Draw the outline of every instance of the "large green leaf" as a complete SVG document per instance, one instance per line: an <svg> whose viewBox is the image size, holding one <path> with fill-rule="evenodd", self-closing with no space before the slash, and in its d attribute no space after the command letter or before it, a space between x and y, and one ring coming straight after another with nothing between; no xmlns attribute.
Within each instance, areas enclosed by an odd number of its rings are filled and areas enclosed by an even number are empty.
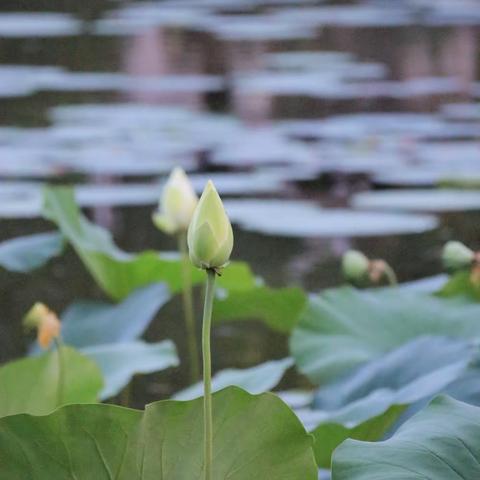
<svg viewBox="0 0 480 480"><path fill-rule="evenodd" d="M133 341L91 346L82 349L81 352L91 358L100 368L103 374L105 384L100 396L102 400L113 396L119 393L130 381L133 375L138 374L146 374L156 372L170 367L177 366L179 362L175 346L169 339L161 342L149 344L142 341Z"/></svg>
<svg viewBox="0 0 480 480"><path fill-rule="evenodd" d="M219 295L215 301L214 316L214 321L219 321L247 319L262 319L269 327L284 333L289 333L297 323L300 315L305 307L306 301L306 295L300 288L292 288L272 289L268 287L259 285L252 288L231 290L224 295Z"/></svg>
<svg viewBox="0 0 480 480"><path fill-rule="evenodd" d="M25 273L40 267L53 257L60 255L64 248L65 243L62 235L56 232L49 232L14 238L0 243L0 266L11 271Z"/></svg>
<svg viewBox="0 0 480 480"><path fill-rule="evenodd" d="M212 391L218 391L228 386L238 386L253 394L256 394L268 391L275 387L284 375L285 371L293 365L293 359L289 358L279 360L274 360L246 369L229 369L218 372L212 379ZM203 396L203 383L197 383L177 393L174 398L178 400L188 400Z"/></svg>
<svg viewBox="0 0 480 480"><path fill-rule="evenodd" d="M33 417L26 414L0 419L0 477L18 480L46 480L72 478L79 480L201 480L203 476L203 399L188 402L164 401L151 404L142 412L109 405L78 405L65 407L46 417ZM316 480L317 472L311 448L311 439L293 413L282 401L272 394L253 396L234 386L214 394L213 403L214 423L214 456L213 479L243 480L262 479L289 480Z"/></svg>
<svg viewBox="0 0 480 480"><path fill-rule="evenodd" d="M8 363L0 368L0 417L22 413L28 413L38 415L48 414L58 406L59 366L57 351L50 351L40 356L26 358ZM61 399L63 404L96 402L103 383L101 372L94 362L70 347L62 347L62 353L64 368L64 378Z"/></svg>
<svg viewBox="0 0 480 480"><path fill-rule="evenodd" d="M448 386L464 375L475 356L477 348L467 342L439 337L420 337L360 367L345 377L319 389L314 398L314 409L307 415L300 410L299 414L307 429L311 431L316 439L315 450L318 465L329 468L331 452L346 438L352 438L371 441L379 440L396 421L407 405L414 404L416 409L437 394L445 391Z"/></svg>
<svg viewBox="0 0 480 480"><path fill-rule="evenodd" d="M448 480L472 480L480 477L480 409L445 397L438 397L427 408L412 418L389 440L377 443L370 443L348 440L335 451L333 459L333 480L417 480L421 479Z"/></svg>
<svg viewBox="0 0 480 480"><path fill-rule="evenodd" d="M355 367L397 347L416 337L423 335L437 335L471 339L480 337L480 305L456 299L445 299L433 297L425 294L397 289L388 289L361 291L347 287L325 291L320 295L311 297L307 308L292 335L290 342L290 348L299 369L318 385L334 379Z"/></svg>
<svg viewBox="0 0 480 480"><path fill-rule="evenodd" d="M464 374L475 359L478 352L478 347L470 342L463 340L431 336L421 336L360 366L345 376L329 384L322 386L315 394L313 404L316 408L331 410L341 408L353 402L360 401L375 392L385 401L383 410L394 404L410 404L422 399L431 397L440 393L453 382L460 378Z"/></svg>
<svg viewBox="0 0 480 480"><path fill-rule="evenodd" d="M140 337L144 332L158 311L171 297L167 287L163 284L153 284L134 291L120 304L112 304L104 302L82 301L71 304L62 315L62 335L64 342L79 348L112 343L129 341Z"/></svg>

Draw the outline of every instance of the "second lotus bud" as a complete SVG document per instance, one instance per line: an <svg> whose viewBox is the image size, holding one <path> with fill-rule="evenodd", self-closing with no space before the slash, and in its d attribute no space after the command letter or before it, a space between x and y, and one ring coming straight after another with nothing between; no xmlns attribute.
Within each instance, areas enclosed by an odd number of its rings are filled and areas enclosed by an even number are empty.
<svg viewBox="0 0 480 480"><path fill-rule="evenodd" d="M158 209L153 215L153 221L156 227L168 234L176 234L187 230L193 214L198 202L197 196L188 178L183 169L179 168L175 168L172 172L163 190Z"/></svg>

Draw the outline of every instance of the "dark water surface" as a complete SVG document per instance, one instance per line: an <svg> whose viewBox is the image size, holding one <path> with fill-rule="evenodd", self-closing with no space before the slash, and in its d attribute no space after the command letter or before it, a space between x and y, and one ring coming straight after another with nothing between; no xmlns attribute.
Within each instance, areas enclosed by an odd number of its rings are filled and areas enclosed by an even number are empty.
<svg viewBox="0 0 480 480"><path fill-rule="evenodd" d="M344 2L224 1L33 1L3 0L0 6L0 188L1 239L51 229L32 206L20 219L10 212L11 195L4 194L4 186L13 181L60 182L106 186L137 183L158 189L171 167L180 163L191 173L227 174L217 183L225 199L256 198L259 206L231 215L237 225L234 258L245 260L272 285L298 284L312 291L340 283L339 258L346 249L358 248L370 256L387 259L403 282L440 272L439 252L444 241L455 238L477 248L480 201L445 205L433 197L400 219L379 217L382 205L367 210L372 214L349 218L343 211L323 222L317 207L353 210L353 195L367 190L433 188L442 180L480 179L480 75L480 5L474 1L400 1ZM71 250L67 254L28 276L1 271L0 361L16 358L27 346L19 319L34 301L41 300L60 312L76 298L104 298ZM247 322L217 327L213 342L215 370L230 366L245 367L288 354L286 338L271 333L260 324ZM155 194L142 205L128 206L128 200L112 196L111 205L86 210L91 217L111 230L118 245L129 251L175 248L174 242L158 233L150 223ZM186 367L133 381L134 404L168 396L186 383ZM176 299L160 312L147 334L148 341L172 337L182 354L185 348L181 313ZM290 215L286 201L311 201L312 214L298 213L294 203ZM102 110L99 105L130 103L131 108ZM304 381L291 374L284 385L299 385ZM280 207L267 214L265 199ZM271 220L282 214L285 226ZM399 215L394 205L387 213ZM233 190L232 179L242 183ZM200 189L204 176L195 183Z"/></svg>

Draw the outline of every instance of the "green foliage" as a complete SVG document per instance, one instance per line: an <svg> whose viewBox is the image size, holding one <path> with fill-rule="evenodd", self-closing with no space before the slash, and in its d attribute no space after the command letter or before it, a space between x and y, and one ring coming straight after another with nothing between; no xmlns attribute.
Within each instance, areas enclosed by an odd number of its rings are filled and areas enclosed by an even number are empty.
<svg viewBox="0 0 480 480"><path fill-rule="evenodd" d="M153 283L164 282L169 286L171 292L179 292L182 286L182 261L175 255L162 255L157 252L147 251L137 254L126 253L115 245L108 231L90 222L81 212L77 205L71 188L45 188L44 199L44 215L56 224L64 236L72 245L88 270L101 288L114 299L120 300L125 298L137 289ZM247 264L240 262L231 262L218 279L218 287L223 290L223 295L217 299L214 310L216 320L253 319L262 319L271 327L282 332L288 332L294 326L305 303L306 296L300 289L290 288L275 290L259 284ZM191 266L192 280L194 284L205 283L205 273Z"/></svg>
<svg viewBox="0 0 480 480"><path fill-rule="evenodd" d="M0 470L2 477L17 480L48 480L66 478L81 480L148 480L201 479L203 466L203 424L202 413L203 403L200 399L187 402L165 401L149 404L144 412L108 405L67 406L48 416L36 417L25 415L11 416L0 420L0 456L2 460ZM237 388L231 387L214 395L213 405L214 417L214 462L213 479L245 480L260 479L291 480L317 480L317 472L311 447L312 441L296 417L282 401L270 394L253 396Z"/></svg>
<svg viewBox="0 0 480 480"><path fill-rule="evenodd" d="M22 413L27 413L35 415L45 415L58 407L59 369L58 352L54 350L37 357L25 358L5 364L0 369L0 417ZM103 383L101 372L95 363L77 351L69 347L62 347L62 353L64 368L64 378L61 396L63 404L96 402ZM16 478L4 476L0 466L0 477L7 478Z"/></svg>
<svg viewBox="0 0 480 480"><path fill-rule="evenodd" d="M349 371L353 368L422 335L439 335L470 339L480 337L480 305L475 304L456 299L444 299L400 289L387 289L367 291L359 291L352 288L346 287L328 290L321 294L310 298L309 304L291 338L290 347L298 368L316 384L328 382Z"/></svg>
<svg viewBox="0 0 480 480"><path fill-rule="evenodd" d="M271 328L283 333L290 333L297 323L300 315L306 304L306 295L300 288L291 288L273 289L263 286L255 286L255 287L243 290L240 289L228 292L223 296L216 297L214 311L214 321L220 321L250 319L261 319Z"/></svg>
<svg viewBox="0 0 480 480"><path fill-rule="evenodd" d="M316 409L300 416L316 439L315 452L318 464L326 468L330 467L330 458L334 449L346 438L355 438L360 440L373 441L379 440L396 421L407 405L423 401L443 391L464 375L476 352L475 348L469 343L440 337L420 337L384 355L369 362L334 382L319 389L314 398L313 405Z"/></svg>
<svg viewBox="0 0 480 480"><path fill-rule="evenodd" d="M13 272L26 273L42 266L52 258L61 254L64 250L65 242L62 235L56 232L49 232L19 237L5 241L0 243L0 266Z"/></svg>
<svg viewBox="0 0 480 480"><path fill-rule="evenodd" d="M447 480L469 480L480 478L480 442L480 409L445 397L438 397L428 407L410 420L389 440L378 443L370 443L348 440L335 451L333 459L333 480L411 480L424 479Z"/></svg>
<svg viewBox="0 0 480 480"><path fill-rule="evenodd" d="M119 249L114 243L108 231L91 223L81 212L75 201L73 189L69 188L45 188L43 213L45 217L56 223L61 232L74 248L86 267L103 290L113 298L118 300L126 297L134 290L154 282L164 282L168 284L172 292L179 291L181 287L181 264L178 259L161 257L157 252L147 251L140 254L129 254ZM201 272L192 269L195 281L200 281Z"/></svg>
<svg viewBox="0 0 480 480"><path fill-rule="evenodd" d="M464 296L475 301L480 301L480 283L474 283L471 278L471 274L469 270L463 270L465 271L460 271L452 275L448 281L439 292L439 296L446 297Z"/></svg>

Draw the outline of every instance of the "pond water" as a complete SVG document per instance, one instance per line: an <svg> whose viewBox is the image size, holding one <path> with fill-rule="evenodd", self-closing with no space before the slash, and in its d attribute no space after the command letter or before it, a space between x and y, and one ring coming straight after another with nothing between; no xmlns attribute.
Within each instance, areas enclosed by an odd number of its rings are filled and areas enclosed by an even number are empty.
<svg viewBox="0 0 480 480"><path fill-rule="evenodd" d="M368 256L387 259L404 282L440 273L439 251L446 240L454 238L479 248L480 193L438 189L442 182L480 181L480 6L476 0L418 0L341 2L313 0L169 0L148 2L100 0L23 2L3 0L0 9L0 239L52 229L39 215L41 185L47 182L76 184L78 199L91 218L111 230L118 245L127 251L174 249L174 241L158 233L151 224L151 214L170 168L181 164L190 174L198 192L209 177L214 179L235 223L235 258L250 262L255 272L274 286L297 284L313 292L340 283L339 258L349 247L363 250ZM60 312L76 298L104 298L71 250L29 276L0 271L2 316L0 324L0 361L16 358L28 345L19 321L32 302L41 300ZM245 367L288 355L286 340L254 322L217 327L213 341L215 370L228 366ZM184 365L175 371L134 379L132 404L137 405L171 394L186 384L187 369ZM186 349L179 304L175 300L163 308L147 333L149 341L172 337L182 354ZM304 381L290 374L282 386L298 386Z"/></svg>

